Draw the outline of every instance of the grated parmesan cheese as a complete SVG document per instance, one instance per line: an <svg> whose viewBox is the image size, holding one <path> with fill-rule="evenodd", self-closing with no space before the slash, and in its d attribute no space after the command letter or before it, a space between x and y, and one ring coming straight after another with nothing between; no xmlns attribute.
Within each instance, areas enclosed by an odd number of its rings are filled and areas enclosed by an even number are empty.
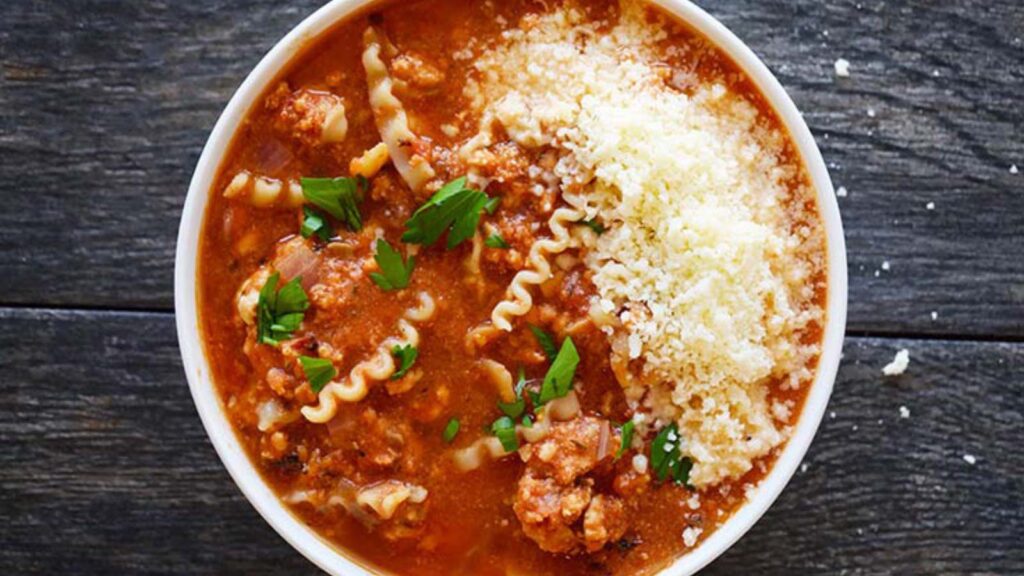
<svg viewBox="0 0 1024 576"><path fill-rule="evenodd" d="M772 413L766 382L777 378L793 389L812 378L806 363L818 353L817 346L801 344L801 334L822 320L822 312L814 303L814 274L822 268L823 239L818 221L795 221L786 204L814 198L810 188L792 191L789 182L798 176L797 168L782 161L786 136L768 128L755 106L720 82L701 85L688 95L669 87L658 71L657 43L667 36L661 24L648 21L640 4L625 2L618 23L601 34L571 7L531 18L503 34L503 42L478 56L479 80L467 86L466 95L483 120L474 142L492 142L492 124L500 124L511 139L523 147L555 146L565 153L554 170L567 190L582 189L581 197L565 199L606 225L607 231L592 240L585 258L600 296L595 306L617 315L623 325L611 333L613 353L626 360L643 358L643 370L636 382L623 382L628 398L658 419L677 421L685 453L695 461L689 480L698 488L739 476L785 439L785 430Z"/></svg>

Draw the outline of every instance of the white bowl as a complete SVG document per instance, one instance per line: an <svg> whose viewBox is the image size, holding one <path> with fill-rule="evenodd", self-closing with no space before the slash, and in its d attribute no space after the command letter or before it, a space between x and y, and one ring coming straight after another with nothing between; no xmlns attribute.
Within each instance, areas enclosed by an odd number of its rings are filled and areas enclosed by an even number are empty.
<svg viewBox="0 0 1024 576"><path fill-rule="evenodd" d="M262 92L302 46L336 23L374 0L333 0L300 23L269 51L234 94L212 131L197 165L184 206L177 244L175 274L175 300L177 331L187 378L201 419L216 450L237 485L262 516L288 543L326 572L336 575L353 576L373 573L316 534L288 510L266 484L248 458L222 408L199 337L196 283L196 258L206 203L224 153L228 150L234 131ZM828 251L828 315L819 367L796 428L774 466L754 492L752 498L698 546L663 570L660 576L683 576L695 573L725 551L745 533L772 504L792 476L810 444L826 408L838 366L845 326L847 295L846 255L842 225L830 178L816 143L794 104L772 73L743 42L711 16L687 0L654 0L715 43L751 77L786 125L804 160L816 191L827 235Z"/></svg>

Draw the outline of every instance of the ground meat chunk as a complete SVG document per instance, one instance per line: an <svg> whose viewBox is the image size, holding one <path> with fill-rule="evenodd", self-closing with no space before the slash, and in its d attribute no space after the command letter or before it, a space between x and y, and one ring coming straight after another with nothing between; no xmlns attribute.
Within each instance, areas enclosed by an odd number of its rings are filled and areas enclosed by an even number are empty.
<svg viewBox="0 0 1024 576"><path fill-rule="evenodd" d="M591 501L585 513L583 523L585 544L588 551L592 552L600 549L609 541L616 540L624 534L627 527L626 510L622 501L614 497L597 494Z"/></svg>
<svg viewBox="0 0 1024 576"><path fill-rule="evenodd" d="M401 83L406 92L413 91L417 92L421 95L431 93L437 90L445 81L445 73L437 67L427 62L425 58L413 53L405 53L399 55L392 60L391 67L395 80Z"/></svg>
<svg viewBox="0 0 1024 576"><path fill-rule="evenodd" d="M598 464L598 451L602 426L606 427L607 423L596 418L582 417L553 425L550 433L541 441L523 448L522 456L528 467L540 475L553 477L559 484L566 485L593 469Z"/></svg>
<svg viewBox="0 0 1024 576"><path fill-rule="evenodd" d="M346 112L343 99L335 94L318 90L302 89L289 93L285 84L285 89L277 89L267 100L267 106L276 110L275 129L296 139L309 148L320 144L341 142L346 137L347 128Z"/></svg>
<svg viewBox="0 0 1024 576"><path fill-rule="evenodd" d="M554 424L546 439L521 449L520 455L527 464L519 483L513 508L522 525L524 533L546 551L555 553L592 552L599 550L609 542L620 538L627 529L626 508L617 496L596 493L594 475L611 456L599 453L603 435L606 445L617 446L618 438L609 433L608 422L594 418L582 417L566 422Z"/></svg>

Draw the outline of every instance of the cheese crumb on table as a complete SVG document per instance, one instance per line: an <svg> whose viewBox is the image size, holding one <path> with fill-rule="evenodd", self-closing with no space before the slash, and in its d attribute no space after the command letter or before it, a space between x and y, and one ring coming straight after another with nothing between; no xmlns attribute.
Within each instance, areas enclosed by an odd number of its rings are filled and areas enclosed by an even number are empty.
<svg viewBox="0 0 1024 576"><path fill-rule="evenodd" d="M932 311L930 315L931 315L931 318L933 321L937 320L938 316L938 315L937 311Z"/></svg>
<svg viewBox="0 0 1024 576"><path fill-rule="evenodd" d="M896 354L892 362L883 367L882 371L884 375L891 376L903 374L907 368L909 363L909 351L906 349L901 349Z"/></svg>
<svg viewBox="0 0 1024 576"><path fill-rule="evenodd" d="M909 409L905 406L900 406L899 409L900 418L901 418L905 419L910 417L910 413Z"/></svg>
<svg viewBox="0 0 1024 576"><path fill-rule="evenodd" d="M891 267L889 261L883 261L882 265L881 266L882 270L887 271L889 271Z"/></svg>
<svg viewBox="0 0 1024 576"><path fill-rule="evenodd" d="M1012 174L1017 174L1019 173L1019 169L1018 168L1015 164L1010 166L1009 172Z"/></svg>
<svg viewBox="0 0 1024 576"><path fill-rule="evenodd" d="M926 205L926 209L929 210L934 210L935 208L935 203L933 202L928 202Z"/></svg>
<svg viewBox="0 0 1024 576"><path fill-rule="evenodd" d="M962 458L966 462L970 465L975 465L978 459L974 456L969 454L964 454Z"/></svg>
<svg viewBox="0 0 1024 576"><path fill-rule="evenodd" d="M847 189L843 186L841 186L836 189L836 196L839 197L846 197L848 193Z"/></svg>
<svg viewBox="0 0 1024 576"><path fill-rule="evenodd" d="M849 68L850 64L848 60L840 58L835 61L834 66L836 76L841 77L850 77Z"/></svg>

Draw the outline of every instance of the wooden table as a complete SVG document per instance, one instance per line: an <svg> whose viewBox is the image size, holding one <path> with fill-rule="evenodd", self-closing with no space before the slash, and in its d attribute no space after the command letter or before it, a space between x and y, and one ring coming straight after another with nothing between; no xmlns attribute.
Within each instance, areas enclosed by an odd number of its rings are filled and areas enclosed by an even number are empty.
<svg viewBox="0 0 1024 576"><path fill-rule="evenodd" d="M702 3L766 60L804 112L844 197L840 198L849 249L850 309L845 355L830 408L802 469L760 524L709 569L708 574L1023 574L1024 568L1024 177L1024 137L1024 3L1017 0L730 0ZM176 229L188 181L206 136L235 87L272 44L318 4L315 0L229 0L178 2L155 0L5 0L0 6L0 188L6 208L0 212L0 564L5 573L301 574L315 571L261 520L232 483L205 437L183 377L173 323L172 274ZM910 350L910 370L898 378L882 378L881 369L901 347ZM850 60L850 78L836 78L832 65L837 58Z"/></svg>

